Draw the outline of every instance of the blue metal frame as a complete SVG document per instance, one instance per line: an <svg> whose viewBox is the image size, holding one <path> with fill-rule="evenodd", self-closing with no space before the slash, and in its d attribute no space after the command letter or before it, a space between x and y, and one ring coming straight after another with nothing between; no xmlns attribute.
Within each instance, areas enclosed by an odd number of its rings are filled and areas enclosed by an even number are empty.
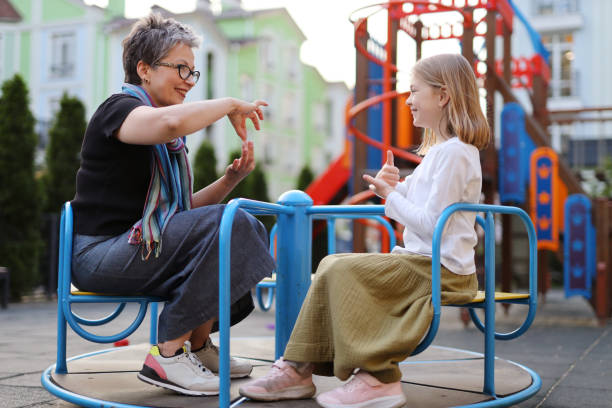
<svg viewBox="0 0 612 408"><path fill-rule="evenodd" d="M89 341L100 343L111 343L125 338L134 332L141 325L147 310L147 305L151 302L151 321L150 338L151 344L155 344L157 340L157 303L164 300L158 297L142 296L73 295L70 291L73 229L73 215L70 202L66 202L63 208L60 223L60 233L58 275L58 324L56 373L67 373L66 358L66 334L67 324L80 336ZM106 324L114 320L124 309L127 302L135 302L141 304L138 313L134 321L125 329L113 335L101 336L89 332L80 325L97 326ZM70 306L75 303L119 303L116 309L104 318L94 320L86 319L73 312Z"/></svg>
<svg viewBox="0 0 612 408"><path fill-rule="evenodd" d="M440 267L440 251L442 232L447 221L454 212L467 211L486 214L484 219L477 214L477 221L485 230L485 323L481 323L477 315L472 311L471 315L477 327L485 332L485 373L483 393L495 399L485 406L504 406L515 403L515 399L497 398L495 394L494 377L495 339L508 340L518 337L529 328L535 317L537 302L537 250L534 226L524 210L514 207L479 204L456 203L445 209L439 218L434 231L432 246L432 299L434 314L430 329L413 354L418 354L427 348L433 340L439 327L441 307ZM384 214L384 205L327 205L313 206L311 198L301 191L293 190L282 195L277 204L263 203L243 199L233 200L226 208L221 222L219 271L220 275L220 372L220 407L229 406L229 267L231 228L234 215L238 207L278 215L279 234L277 243L278 247L277 282L278 286L276 316L277 320L275 350L276 357L280 356L285 347L310 282L311 219L329 217L333 224L334 217L351 218L362 218L366 216L379 216ZM526 303L529 308L526 318L519 328L509 333L495 333L495 239L493 214L508 214L520 216L527 230L529 241L529 299L525 301L512 301L512 303ZM542 386L536 373L531 373L533 380L532 386L520 393L528 398Z"/></svg>
<svg viewBox="0 0 612 408"><path fill-rule="evenodd" d="M385 227L390 237L390 249L396 245L396 239L394 230L389 221L379 215L370 215L346 214L344 215L322 215L310 217L312 219L325 219L327 222L327 240L328 254L336 253L335 228L335 221L338 219L371 219L377 221ZM276 282L272 281L262 281L256 287L256 296L259 307L264 311L268 311L271 307L273 303L276 286ZM275 224L270 233L270 253L274 257L274 251L273 244L278 224ZM264 302L262 291L263 288L268 289L268 296Z"/></svg>
<svg viewBox="0 0 612 408"><path fill-rule="evenodd" d="M492 400L467 406L478 407L509 406L532 396L541 388L540 376L526 367L522 367L533 377L531 386L520 392L504 398L496 398L494 383L495 339L509 340L523 334L530 326L535 316L537 301L537 254L535 230L527 214L519 208L502 206L457 203L450 206L442 213L435 227L432 245L432 301L434 308L434 316L428 333L413 354L419 353L431 344L439 326L441 305L440 286L440 249L442 232L447 221L455 211L481 212L485 214L484 219L477 215L477 220L485 231L485 318L484 325L470 308L470 313L477 327L485 333L485 373L483 394L491 396ZM310 284L312 219L326 218L332 227L335 218L356 218L379 217L384 214L384 205L312 206L312 200L304 192L293 190L282 195L277 204L244 199L232 200L225 208L220 227L219 246L219 328L220 332L219 355L219 371L220 383L219 406L230 407L229 345L230 315L230 245L233 220L238 209L244 209L256 215L276 215L278 220L277 266L276 351L277 358L283 352L305 296ZM135 407L131 405L110 403L80 396L62 389L52 381L50 372L66 373L65 339L67 322L80 335L88 340L98 342L112 342L134 331L143 319L147 302L152 302L152 310L161 299L149 297L94 296L74 296L70 294L70 266L72 243L72 213L68 202L62 215L60 238L60 276L58 308L58 361L43 373L41 381L46 389L63 399L83 406L110 407ZM495 271L494 250L495 242L493 213L518 215L523 221L528 232L530 260L529 265L529 297L527 301L517 300L512 303L527 303L529 310L524 322L519 328L509 333L495 333ZM97 336L83 330L78 324L93 325L103 324L112 320L122 311L127 301L135 301L141 304L141 309L135 322L127 329L114 336ZM120 302L118 309L103 319L91 321L76 316L70 309L71 303L88 303L93 302ZM469 304L462 306L475 307L480 305ZM153 341L153 323L150 335Z"/></svg>
<svg viewBox="0 0 612 408"><path fill-rule="evenodd" d="M534 319L537 307L537 244L534 226L526 212L516 207L479 204L456 203L446 208L440 216L435 227L432 244L432 300L434 307L434 316L428 334L413 354L421 352L433 341L439 325L441 304L440 291L440 249L443 230L447 221L454 212L461 211L466 211L486 214L484 219L477 215L477 221L485 230L485 300L484 304L485 314L485 324L483 325L473 311L470 314L476 325L485 335L485 374L483 392L495 398L494 371L495 347L494 343L495 339L509 340L517 337L524 333L530 326ZM529 290L528 313L524 321L519 328L509 333L495 333L495 235L493 214L509 214L519 216L523 222L528 233L530 258L529 263Z"/></svg>

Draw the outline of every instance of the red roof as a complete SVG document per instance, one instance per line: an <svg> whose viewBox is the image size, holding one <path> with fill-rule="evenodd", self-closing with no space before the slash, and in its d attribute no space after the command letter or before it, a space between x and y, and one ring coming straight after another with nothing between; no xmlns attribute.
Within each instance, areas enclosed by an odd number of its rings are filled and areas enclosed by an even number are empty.
<svg viewBox="0 0 612 408"><path fill-rule="evenodd" d="M21 21L21 17L19 13L15 9L9 0L0 0L0 21L5 22L17 22Z"/></svg>

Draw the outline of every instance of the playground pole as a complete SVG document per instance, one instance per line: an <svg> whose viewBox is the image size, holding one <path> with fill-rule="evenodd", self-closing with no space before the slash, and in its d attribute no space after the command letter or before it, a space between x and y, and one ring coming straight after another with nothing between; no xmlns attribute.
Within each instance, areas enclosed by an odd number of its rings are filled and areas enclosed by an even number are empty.
<svg viewBox="0 0 612 408"><path fill-rule="evenodd" d="M541 68L534 71L532 87L533 87L533 106L534 110L533 115L535 119L543 129L547 129L549 123L546 104L547 104L547 86L542 74L542 69ZM551 277L549 268L550 250L543 249L538 251L538 255L539 263L538 268L539 282L538 286L539 290L544 301L546 292L551 286ZM546 139L545 140L547 145L550 145L550 136L549 132L545 132Z"/></svg>
<svg viewBox="0 0 612 408"><path fill-rule="evenodd" d="M612 303L610 300L612 296L612 286L610 258L611 243L610 238L611 219L612 212L610 203L607 198L596 198L594 200L597 249L596 250L597 263L595 284L594 287L594 296L591 297L591 303L594 309L600 325L605 325L607 318L612 317Z"/></svg>
<svg viewBox="0 0 612 408"><path fill-rule="evenodd" d="M463 22L462 50L462 54L470 64L472 67L475 60L474 56L473 47L474 33L475 29L473 19L473 8L467 7L463 10L465 10L466 16ZM420 56L420 44L423 40L419 41L422 25L419 19L420 26L417 32L417 45L417 58L421 57Z"/></svg>
<svg viewBox="0 0 612 408"><path fill-rule="evenodd" d="M487 68L485 79L486 101L486 113L491 135L491 142L484 152L483 169L483 189L485 196L485 203L494 204L494 195L497 188L496 177L497 179L497 154L494 141L495 131L495 93L496 89L495 78L496 74L495 69L496 43L496 21L497 11L493 9L488 9L486 16L487 31L485 35L487 54L486 62ZM464 37L464 47L470 47L470 52L473 56L473 38L469 43L465 43Z"/></svg>
<svg viewBox="0 0 612 408"><path fill-rule="evenodd" d="M367 147L365 143L355 137L353 139L353 151L352 188L352 194L355 195L363 190L363 184L361 171L366 168ZM368 98L369 70L368 66L369 62L366 56L362 55L360 52L356 52L356 68L355 97L354 106ZM365 252L365 228L361 223L353 222L353 252ZM364 49L367 49L367 41L369 35L367 29L367 20L356 22L357 27L356 40L362 45ZM354 119L356 129L366 134L367 132L367 112L365 111L358 114Z"/></svg>
<svg viewBox="0 0 612 408"><path fill-rule="evenodd" d="M513 239L512 216L509 214L502 214L502 240L501 244L502 248L501 277L501 288L502 292L512 292L513 263ZM511 83L512 72L511 71L511 60L512 56L511 49L511 31L504 21L502 23L503 45L503 58L502 63L503 73L503 77L506 83ZM507 314L510 304L502 304ZM510 102L507 97L504 97L504 104Z"/></svg>

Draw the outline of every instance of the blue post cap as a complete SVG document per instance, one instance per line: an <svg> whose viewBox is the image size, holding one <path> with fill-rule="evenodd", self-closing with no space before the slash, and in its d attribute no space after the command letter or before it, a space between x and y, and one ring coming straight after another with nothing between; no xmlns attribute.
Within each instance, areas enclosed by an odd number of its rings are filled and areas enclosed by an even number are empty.
<svg viewBox="0 0 612 408"><path fill-rule="evenodd" d="M277 203L282 205L299 206L309 206L313 205L313 201L311 197L304 192L300 190L291 190L282 194L277 201Z"/></svg>

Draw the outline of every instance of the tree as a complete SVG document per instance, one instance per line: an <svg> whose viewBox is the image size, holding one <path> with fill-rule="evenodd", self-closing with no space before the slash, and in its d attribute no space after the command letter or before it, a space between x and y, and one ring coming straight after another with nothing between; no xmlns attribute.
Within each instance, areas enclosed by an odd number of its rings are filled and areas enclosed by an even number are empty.
<svg viewBox="0 0 612 408"><path fill-rule="evenodd" d="M46 201L44 209L46 213L56 213L60 212L62 204L74 197L76 190L76 174L80 165L80 151L87 124L85 117L85 108L82 102L77 98L64 94L60 102L60 109L55 118L49 134L49 142L46 152L46 172L43 180Z"/></svg>
<svg viewBox="0 0 612 408"><path fill-rule="evenodd" d="M311 184L314 179L314 175L312 171L308 165L307 164L302 167L298 177L297 188L299 190L305 191L307 187Z"/></svg>
<svg viewBox="0 0 612 408"><path fill-rule="evenodd" d="M195 192L203 188L217 180L218 176L216 172L216 160L214 148L208 141L204 141L200 145L196 153L193 169L194 183L194 192Z"/></svg>
<svg viewBox="0 0 612 408"><path fill-rule="evenodd" d="M0 100L0 263L11 270L11 296L16 299L31 289L38 280L38 255L41 244L39 232L40 208L40 190L34 175L34 157L37 139L34 129L35 120L29 108L29 99L27 86L19 75L15 75L12 79L5 81L2 86L2 94Z"/></svg>
<svg viewBox="0 0 612 408"><path fill-rule="evenodd" d="M253 171L247 177L249 180L249 187L250 191L249 194L249 198L260 201L266 202L270 201L268 194L267 182L264 173L261 169L261 165L257 164Z"/></svg>
<svg viewBox="0 0 612 408"><path fill-rule="evenodd" d="M268 194L267 183L264 172L261 169L260 165L258 163L255 168L247 178L249 181L249 198L260 201L266 202L270 201ZM276 221L275 217L269 216L256 216L265 226L268 232L270 232Z"/></svg>

